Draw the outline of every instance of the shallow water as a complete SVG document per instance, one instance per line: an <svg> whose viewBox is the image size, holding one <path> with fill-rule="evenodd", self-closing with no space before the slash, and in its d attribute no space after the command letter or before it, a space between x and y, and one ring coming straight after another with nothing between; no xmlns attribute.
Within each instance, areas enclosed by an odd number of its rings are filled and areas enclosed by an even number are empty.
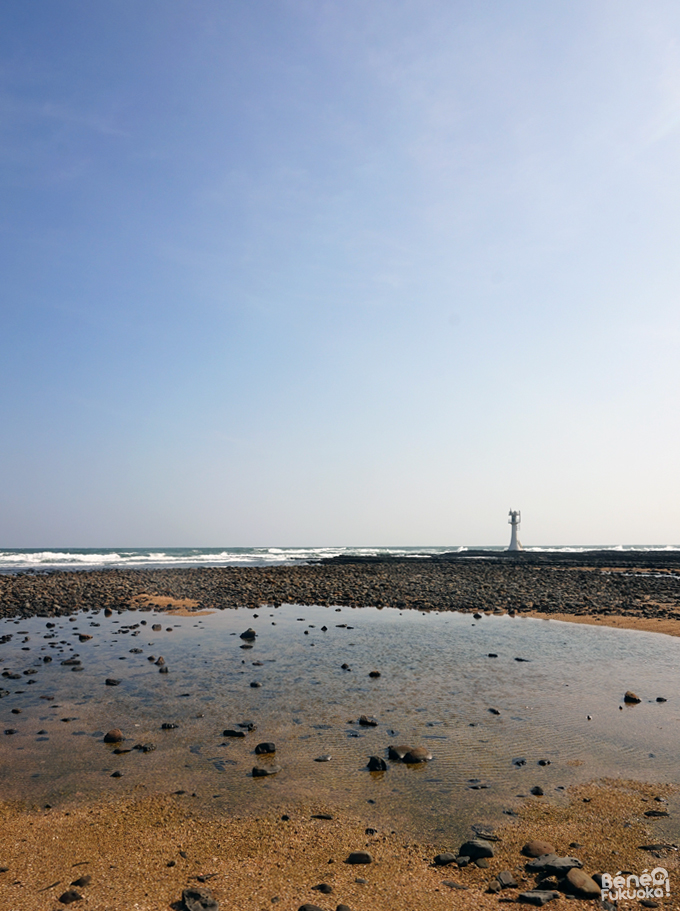
<svg viewBox="0 0 680 911"><path fill-rule="evenodd" d="M0 730L17 730L0 738L0 779L3 796L37 805L104 794L182 790L207 806L239 814L302 803L321 808L340 806L367 811L379 826L397 819L425 839L462 832L471 821L495 822L537 784L551 801L573 782L606 775L676 782L679 733L680 638L534 619L445 613L284 605L280 609L229 610L204 616L178 617L147 612L85 613L47 629L45 618L0 622L0 637L12 632L12 639L0 645L0 667L21 679L0 678ZM390 762L387 773L368 773L366 763L371 754L385 757L389 743L427 746L434 760L416 767ZM115 755L102 734L116 726L127 736L123 747L152 742L156 750ZM241 740L223 738L223 730L251 720L258 728ZM253 779L251 769L276 762L283 770L270 778ZM253 755L260 741L275 741L277 754L271 760ZM252 648L244 649L239 634L251 626L258 632ZM631 688L643 699L638 706L623 705L623 693ZM163 675L147 656L163 656L170 672ZM357 725L362 713L378 719L375 729ZM78 672L60 662L75 655L83 662ZM105 686L107 676L121 680L119 687ZM163 722L177 724L174 730L161 730ZM80 644L82 632L94 637ZM330 762L313 761L330 753Z"/></svg>

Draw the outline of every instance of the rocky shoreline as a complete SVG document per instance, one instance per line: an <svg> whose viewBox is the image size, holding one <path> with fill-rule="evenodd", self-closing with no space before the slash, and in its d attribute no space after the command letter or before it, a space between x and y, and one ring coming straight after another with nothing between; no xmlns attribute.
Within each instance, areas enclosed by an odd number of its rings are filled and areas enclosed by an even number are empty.
<svg viewBox="0 0 680 911"><path fill-rule="evenodd" d="M599 616L680 620L680 554L661 552L594 552L586 554L527 554L515 555L469 552L422 559L344 558L300 566L162 569L32 572L0 575L0 617L63 616L85 609L128 609L142 595L161 606L163 599L190 602L193 609L223 609L287 603L359 607L370 606L420 610L495 611L548 615Z"/></svg>

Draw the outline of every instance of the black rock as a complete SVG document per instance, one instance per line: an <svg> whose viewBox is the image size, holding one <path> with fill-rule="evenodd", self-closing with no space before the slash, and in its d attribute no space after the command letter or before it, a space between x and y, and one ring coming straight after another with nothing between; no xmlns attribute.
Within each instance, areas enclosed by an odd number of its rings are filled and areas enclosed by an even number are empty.
<svg viewBox="0 0 680 911"><path fill-rule="evenodd" d="M161 726L162 731L163 730L173 730L177 728L179 724L175 723L164 722Z"/></svg>
<svg viewBox="0 0 680 911"><path fill-rule="evenodd" d="M359 724L362 726L369 726L374 727L378 725L378 721L374 718L366 715L361 715L359 719Z"/></svg>
<svg viewBox="0 0 680 911"><path fill-rule="evenodd" d="M324 911L320 907L311 903L305 903L299 907L298 911Z"/></svg>
<svg viewBox="0 0 680 911"><path fill-rule="evenodd" d="M345 862L349 864L357 865L362 864L371 864L373 861L372 856L367 851L354 851L356 852L351 852Z"/></svg>
<svg viewBox="0 0 680 911"><path fill-rule="evenodd" d="M376 756L371 756L368 761L367 768L368 766L369 771L386 771L388 767L386 762L383 758Z"/></svg>
<svg viewBox="0 0 680 911"><path fill-rule="evenodd" d="M111 678L106 678L105 683L105 685L110 686L116 686L120 685L121 681L119 679Z"/></svg>
<svg viewBox="0 0 680 911"><path fill-rule="evenodd" d="M73 889L69 889L60 896L58 900L63 904L69 904L83 899L83 896Z"/></svg>
<svg viewBox="0 0 680 911"><path fill-rule="evenodd" d="M259 688L263 685L261 683L257 681L254 681L250 683L250 687L253 688Z"/></svg>
<svg viewBox="0 0 680 911"><path fill-rule="evenodd" d="M256 630L250 628L241 634L240 633L240 638L246 641L250 641L254 640L257 636Z"/></svg>
<svg viewBox="0 0 680 911"><path fill-rule="evenodd" d="M260 777L264 777L268 776L273 775L281 771L281 766L271 766L269 767L253 767L252 772L252 776L255 778Z"/></svg>
<svg viewBox="0 0 680 911"><path fill-rule="evenodd" d="M455 855L448 852L444 852L439 854L434 857L434 865L440 866L447 865L453 863L456 859Z"/></svg>
<svg viewBox="0 0 680 911"><path fill-rule="evenodd" d="M313 891L318 891L323 894L332 894L333 890L332 886L326 883L321 883L311 887Z"/></svg>
<svg viewBox="0 0 680 911"><path fill-rule="evenodd" d="M539 786L535 786L530 789L530 793L535 796L543 796L544 794L544 790Z"/></svg>
<svg viewBox="0 0 680 911"><path fill-rule="evenodd" d="M459 852L459 856L466 856L473 860L480 858L494 858L494 851L493 847L489 842L482 839L472 839L462 845Z"/></svg>
<svg viewBox="0 0 680 911"><path fill-rule="evenodd" d="M541 856L526 864L526 870L531 873L541 872L549 874L565 875L571 868L582 868L583 865L581 861L573 857L560 857L554 854L550 854Z"/></svg>
<svg viewBox="0 0 680 911"><path fill-rule="evenodd" d="M226 729L222 732L224 737L235 738L245 738L245 732L243 731L230 729Z"/></svg>
<svg viewBox="0 0 680 911"><path fill-rule="evenodd" d="M92 877L89 873L70 883L72 886L83 887L88 885L91 883Z"/></svg>
<svg viewBox="0 0 680 911"><path fill-rule="evenodd" d="M272 742L262 742L255 747L255 754L260 755L268 754L272 754L276 752L276 745Z"/></svg>

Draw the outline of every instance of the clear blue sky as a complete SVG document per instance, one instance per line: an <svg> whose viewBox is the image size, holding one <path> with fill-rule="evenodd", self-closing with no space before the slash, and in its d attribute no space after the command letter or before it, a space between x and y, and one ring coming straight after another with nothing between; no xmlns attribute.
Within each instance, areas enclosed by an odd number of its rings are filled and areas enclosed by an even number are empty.
<svg viewBox="0 0 680 911"><path fill-rule="evenodd" d="M524 544L680 543L680 3L651 0L440 0L2 0L0 15L0 546L505 544L507 510L522 509Z"/></svg>

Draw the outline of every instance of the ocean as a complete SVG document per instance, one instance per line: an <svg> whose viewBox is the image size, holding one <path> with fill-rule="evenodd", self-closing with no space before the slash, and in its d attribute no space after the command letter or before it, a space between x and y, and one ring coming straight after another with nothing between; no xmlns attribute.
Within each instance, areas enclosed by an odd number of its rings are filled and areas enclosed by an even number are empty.
<svg viewBox="0 0 680 911"><path fill-rule="evenodd" d="M503 551L505 546L470 545L466 546L440 546L370 547L348 546L324 547L280 547L94 548L59 547L51 548L13 548L0 550L0 573L35 572L62 570L88 570L110 568L181 568L211 566L255 566L307 564L342 555L361 556L396 556L416 559L432 555L472 550ZM586 545L554 547L524 547L527 552L579 553L592 550L631 551L680 551L680 545Z"/></svg>

